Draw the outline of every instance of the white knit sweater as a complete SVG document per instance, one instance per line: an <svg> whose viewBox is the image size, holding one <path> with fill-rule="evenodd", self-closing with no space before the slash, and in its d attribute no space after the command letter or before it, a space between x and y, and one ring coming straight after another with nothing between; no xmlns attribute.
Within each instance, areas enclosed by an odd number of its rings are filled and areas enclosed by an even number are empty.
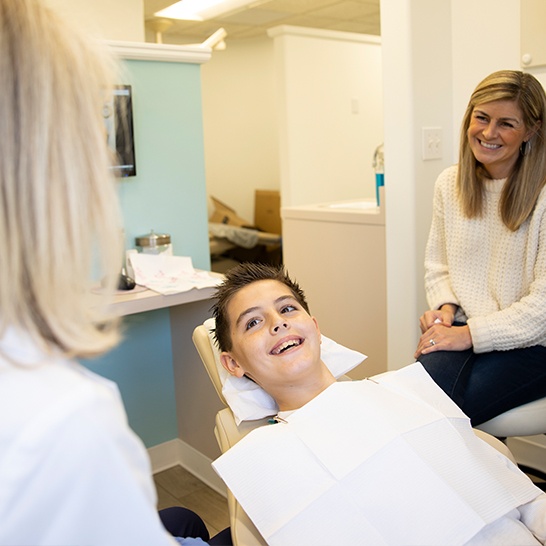
<svg viewBox="0 0 546 546"><path fill-rule="evenodd" d="M435 187L433 219L425 256L425 285L427 298L431 309L436 309L446 302L461 306L455 320L467 321L471 333L474 351L478 353L534 346L546 344L546 187L541 193L533 213L515 233L510 230L502 223L498 209L501 193L505 180L487 180L483 217L468 219L463 213L457 196L456 185L457 166L451 166L441 173Z"/></svg>

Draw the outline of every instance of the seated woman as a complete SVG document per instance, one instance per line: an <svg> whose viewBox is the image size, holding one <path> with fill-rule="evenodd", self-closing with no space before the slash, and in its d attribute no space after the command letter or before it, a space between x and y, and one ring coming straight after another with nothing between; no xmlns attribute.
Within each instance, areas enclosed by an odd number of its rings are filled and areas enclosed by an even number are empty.
<svg viewBox="0 0 546 546"><path fill-rule="evenodd" d="M546 396L546 328L546 246L544 240L546 232L546 96L542 85L532 74L506 70L488 75L472 93L462 122L459 163L444 170L435 185L433 217L425 255L425 286L429 309L420 318L421 335L415 355L435 381L471 419L472 425L477 426L511 409Z"/></svg>
<svg viewBox="0 0 546 546"><path fill-rule="evenodd" d="M336 543L411 544L544 544L546 540L546 496L513 464L473 434L468 418L435 384L419 362L373 381L337 382L320 359L320 332L316 319L310 315L303 291L282 269L245 263L228 272L213 309L216 321L215 335L221 351L221 362L231 375L250 377L276 400L280 411L277 417L278 425L257 428L213 464L269 544Z"/></svg>

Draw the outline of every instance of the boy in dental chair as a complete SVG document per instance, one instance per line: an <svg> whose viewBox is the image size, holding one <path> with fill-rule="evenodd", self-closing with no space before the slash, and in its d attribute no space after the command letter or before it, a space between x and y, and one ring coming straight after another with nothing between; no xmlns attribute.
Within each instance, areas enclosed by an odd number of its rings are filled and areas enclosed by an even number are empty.
<svg viewBox="0 0 546 546"><path fill-rule="evenodd" d="M419 363L369 380L338 383L320 358L320 331L316 319L310 315L303 291L281 268L243 263L228 272L217 293L213 311L216 322L215 334L223 367L233 376L250 378L275 399L279 409L275 425L257 428L212 464L270 545L337 544L447 545L533 545L546 543L546 496L504 456L475 436L466 417L431 380Z"/></svg>

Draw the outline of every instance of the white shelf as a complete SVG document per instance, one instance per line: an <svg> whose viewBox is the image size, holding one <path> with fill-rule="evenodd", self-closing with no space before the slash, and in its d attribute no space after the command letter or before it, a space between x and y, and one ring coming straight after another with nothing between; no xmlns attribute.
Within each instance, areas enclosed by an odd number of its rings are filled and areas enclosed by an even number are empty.
<svg viewBox="0 0 546 546"><path fill-rule="evenodd" d="M204 288L195 288L188 291L170 295L163 295L148 289L135 291L118 292L115 296L110 308L117 316L124 316L187 304L200 301L205 301L211 299L214 295L216 291L216 287L206 287ZM209 272L209 275L222 279L223 275L213 272Z"/></svg>
<svg viewBox="0 0 546 546"><path fill-rule="evenodd" d="M215 292L215 287L206 287L208 288L194 289L187 292L169 295L162 295L150 290L135 293L127 292L127 294L119 294L115 296L113 304L111 306L116 315L123 316L186 304L211 299Z"/></svg>

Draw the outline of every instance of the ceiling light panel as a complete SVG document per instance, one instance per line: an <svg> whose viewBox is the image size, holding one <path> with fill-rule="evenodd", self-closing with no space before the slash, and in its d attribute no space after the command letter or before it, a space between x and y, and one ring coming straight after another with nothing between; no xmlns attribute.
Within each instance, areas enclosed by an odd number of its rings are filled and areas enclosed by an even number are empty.
<svg viewBox="0 0 546 546"><path fill-rule="evenodd" d="M164 9L153 14L158 17L162 17L187 20L195 20L200 21L209 19L223 15L248 6L257 3L255 0L181 0Z"/></svg>
<svg viewBox="0 0 546 546"><path fill-rule="evenodd" d="M270 24L285 18L291 14L281 13L273 11L258 9L254 9L252 10L245 10L219 18L222 22L246 25L263 25Z"/></svg>

